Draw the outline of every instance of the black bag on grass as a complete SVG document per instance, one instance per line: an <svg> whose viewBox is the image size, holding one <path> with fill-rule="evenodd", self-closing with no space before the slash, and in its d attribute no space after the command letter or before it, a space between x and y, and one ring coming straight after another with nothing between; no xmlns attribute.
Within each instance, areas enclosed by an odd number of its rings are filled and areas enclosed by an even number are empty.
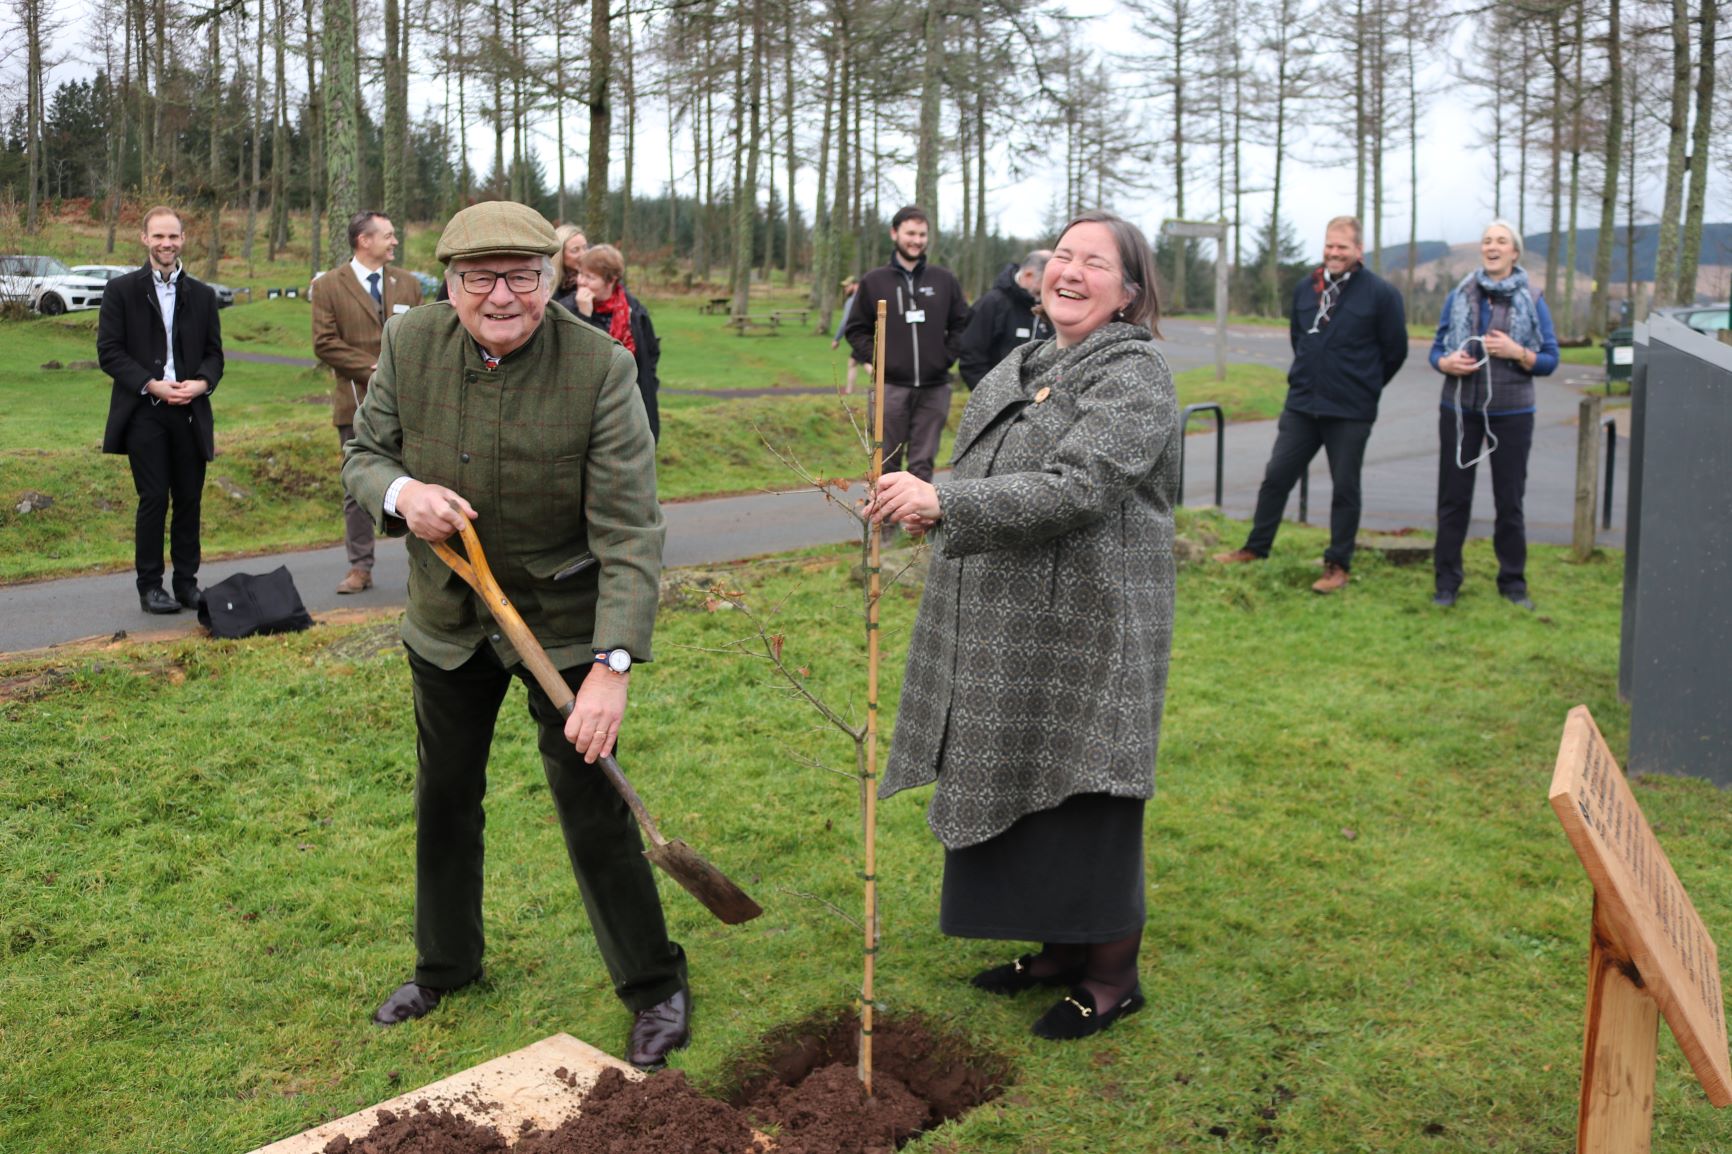
<svg viewBox="0 0 1732 1154"><path fill-rule="evenodd" d="M269 573L259 575L239 573L205 589L202 594L197 614L200 622L217 638L242 638L257 634L269 634L306 630L313 624L287 568L283 566Z"/></svg>

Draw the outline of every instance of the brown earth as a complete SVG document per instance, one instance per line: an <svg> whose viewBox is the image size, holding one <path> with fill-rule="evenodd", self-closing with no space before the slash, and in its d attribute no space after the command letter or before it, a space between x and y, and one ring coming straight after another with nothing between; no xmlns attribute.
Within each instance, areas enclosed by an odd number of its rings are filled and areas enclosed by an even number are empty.
<svg viewBox="0 0 1732 1154"><path fill-rule="evenodd" d="M985 1054L915 1018L876 1021L873 1039L873 1095L866 1095L857 1072L858 1022L850 1015L833 1015L783 1028L764 1040L758 1054L735 1064L735 1091L725 1101L701 1095L680 1071L664 1071L644 1080L630 1080L617 1070L605 1070L583 1100L579 1114L553 1131L523 1133L514 1147L518 1154L745 1154L766 1149L754 1142L753 1127L770 1132L774 1154L889 1154L907 1141L999 1095L1010 1070L1005 1059ZM339 1138L326 1145L324 1154L474 1154L511 1149L505 1137L430 1103L418 1102L412 1113L390 1115L359 1139Z"/></svg>

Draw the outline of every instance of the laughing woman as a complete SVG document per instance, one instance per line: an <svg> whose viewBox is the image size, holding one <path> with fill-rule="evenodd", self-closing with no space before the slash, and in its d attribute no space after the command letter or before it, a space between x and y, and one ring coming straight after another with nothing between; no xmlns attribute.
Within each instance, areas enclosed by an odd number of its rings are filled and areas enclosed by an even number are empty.
<svg viewBox="0 0 1732 1154"><path fill-rule="evenodd" d="M1032 1026L1041 1038L1068 1039L1090 1036L1144 1005L1136 964L1145 920L1142 831L1145 801L1152 795L1174 604L1172 496L1179 453L1174 385L1154 340L1159 311L1150 246L1136 226L1106 212L1072 220L1061 235L1041 282L1041 303L1057 337L1021 346L981 379L970 398L956 439L951 477L933 484L902 472L882 477L872 517L932 535L933 555L915 628L882 796L937 781L927 820L945 849L939 926L952 936L1041 942L1041 949L974 976L975 987L1005 996L1045 986L1069 991Z"/></svg>
<svg viewBox="0 0 1732 1154"><path fill-rule="evenodd" d="M1544 297L1530 287L1526 271L1518 263L1522 254L1521 236L1509 222L1498 218L1485 227L1481 242L1482 268L1464 278L1447 297L1429 361L1445 376L1441 406L1434 605L1453 607L1463 580L1463 544L1470 522L1477 463L1489 457L1495 513L1493 544L1499 562L1498 593L1517 607L1532 610L1525 577L1526 544L1523 502L1536 413L1535 377L1550 375L1559 364L1559 347Z"/></svg>

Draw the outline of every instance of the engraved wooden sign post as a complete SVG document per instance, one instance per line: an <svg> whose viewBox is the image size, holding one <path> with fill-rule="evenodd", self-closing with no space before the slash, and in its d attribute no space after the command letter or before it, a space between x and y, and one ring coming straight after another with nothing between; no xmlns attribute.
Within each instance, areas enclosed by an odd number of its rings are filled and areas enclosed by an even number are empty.
<svg viewBox="0 0 1732 1154"><path fill-rule="evenodd" d="M1713 1106L1732 1106L1732 1082L1717 950L1637 804L1622 772L1584 705L1569 713L1548 798L1595 888L1584 1057L1578 1125L1577 1154L1647 1154L1651 1147L1658 1014L1663 1014Z"/></svg>

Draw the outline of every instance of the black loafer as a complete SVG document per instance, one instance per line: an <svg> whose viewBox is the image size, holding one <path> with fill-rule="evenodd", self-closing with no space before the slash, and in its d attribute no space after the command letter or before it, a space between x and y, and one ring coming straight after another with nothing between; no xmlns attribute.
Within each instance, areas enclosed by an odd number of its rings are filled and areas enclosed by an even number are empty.
<svg viewBox="0 0 1732 1154"><path fill-rule="evenodd" d="M1433 605L1442 608L1449 608L1455 606L1457 599L1457 594L1453 591L1438 590L1434 594L1432 601Z"/></svg>
<svg viewBox="0 0 1732 1154"><path fill-rule="evenodd" d="M1043 977L1033 973L1032 965L1037 955L1025 954L1008 963L982 971L970 978L970 984L976 988L995 995L1010 996L1038 988L1057 988L1072 985L1081 979L1080 971L1061 971Z"/></svg>
<svg viewBox="0 0 1732 1154"><path fill-rule="evenodd" d="M1536 608L1534 603L1528 596L1525 591L1504 594L1505 599L1518 608L1532 612Z"/></svg>
<svg viewBox="0 0 1732 1154"><path fill-rule="evenodd" d="M1078 985L1033 1024L1032 1033L1046 1039L1064 1041L1085 1038L1101 1032L1121 1017L1138 1011L1146 1004L1139 984L1112 1006L1103 1011L1096 1008L1092 996L1084 986Z"/></svg>
<svg viewBox="0 0 1732 1154"><path fill-rule="evenodd" d="M437 1007L446 991L423 985L411 981L400 986L374 1011L371 1020L375 1025L390 1026L421 1018Z"/></svg>
<svg viewBox="0 0 1732 1154"><path fill-rule="evenodd" d="M631 1064L642 1070L655 1070L665 1066L668 1054L690 1043L690 994L683 988L664 1001L635 1014L630 1036L627 1057Z"/></svg>
<svg viewBox="0 0 1732 1154"><path fill-rule="evenodd" d="M139 592L141 609L148 613L158 615L177 614L181 609L181 604L160 587L156 586Z"/></svg>
<svg viewBox="0 0 1732 1154"><path fill-rule="evenodd" d="M189 586L176 585L174 589L174 599L184 608L196 611L200 604L202 592L195 583Z"/></svg>

